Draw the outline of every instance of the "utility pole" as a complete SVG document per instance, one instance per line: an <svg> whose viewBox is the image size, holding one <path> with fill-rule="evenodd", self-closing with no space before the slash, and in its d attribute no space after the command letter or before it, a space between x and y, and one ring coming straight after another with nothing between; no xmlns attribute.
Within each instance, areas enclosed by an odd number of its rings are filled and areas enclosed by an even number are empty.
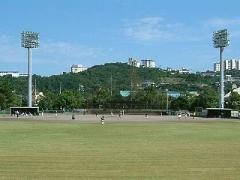
<svg viewBox="0 0 240 180"><path fill-rule="evenodd" d="M131 65L131 94L130 92L131 98L131 109L133 109L132 103L133 99L133 76L134 72L132 71L134 71L134 67L132 63Z"/></svg>
<svg viewBox="0 0 240 180"><path fill-rule="evenodd" d="M113 84L112 80L113 82L112 76L112 72L111 75L110 81L111 87L111 98L113 94L113 91L112 93L113 90Z"/></svg>
<svg viewBox="0 0 240 180"><path fill-rule="evenodd" d="M166 89L166 113L168 114L169 105L168 94L168 89Z"/></svg>
<svg viewBox="0 0 240 180"><path fill-rule="evenodd" d="M37 91L36 78L35 78L34 91L34 95L35 105L36 103L36 99Z"/></svg>
<svg viewBox="0 0 240 180"><path fill-rule="evenodd" d="M60 95L62 92L62 82L60 82L59 93Z"/></svg>

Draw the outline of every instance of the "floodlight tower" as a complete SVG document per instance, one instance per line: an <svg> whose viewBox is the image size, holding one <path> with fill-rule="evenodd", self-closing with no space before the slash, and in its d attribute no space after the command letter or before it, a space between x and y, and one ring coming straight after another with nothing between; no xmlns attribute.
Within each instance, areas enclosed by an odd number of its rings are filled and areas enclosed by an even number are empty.
<svg viewBox="0 0 240 180"><path fill-rule="evenodd" d="M220 68L221 73L220 88L220 93L219 108L224 109L224 67L223 52L225 47L229 46L229 34L227 30L228 29L222 29L224 30L220 30L213 33L213 39L214 47L216 48L220 48Z"/></svg>
<svg viewBox="0 0 240 180"><path fill-rule="evenodd" d="M39 46L39 33L27 31L23 31L21 34L21 46L28 49L28 107L32 107L32 54L31 49L34 48L38 48Z"/></svg>

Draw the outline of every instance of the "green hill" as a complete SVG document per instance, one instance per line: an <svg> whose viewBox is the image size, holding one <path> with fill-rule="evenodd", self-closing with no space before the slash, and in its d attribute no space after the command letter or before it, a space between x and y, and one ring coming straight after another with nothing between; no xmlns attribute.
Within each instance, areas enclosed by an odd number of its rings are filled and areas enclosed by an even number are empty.
<svg viewBox="0 0 240 180"><path fill-rule="evenodd" d="M85 107L97 107L101 104L107 104L111 103L112 104L107 106L115 106L117 107L131 105L135 103L135 107L147 108L148 107L163 107L165 96L165 90L173 91L177 91L183 94L187 94L191 91L197 91L199 94L209 90L217 92L216 82L218 81L217 77L203 76L196 74L183 74L168 72L158 68L139 68L131 66L125 63L109 63L107 64L94 66L83 72L75 74L73 73L65 73L61 75L55 75L47 77L44 77L36 75L33 76L33 81L36 81L37 91L46 94L52 93L50 96L54 99L58 99L54 95L60 94L60 86L62 92L66 91L79 92L85 101ZM23 98L23 104L26 100L27 92L27 77L14 78L9 76L0 77L0 83L7 82L15 93ZM120 96L120 90L126 90L132 92L130 97L124 98ZM61 107L61 98L54 108ZM73 93L66 93L66 96L70 94L75 94Z"/></svg>

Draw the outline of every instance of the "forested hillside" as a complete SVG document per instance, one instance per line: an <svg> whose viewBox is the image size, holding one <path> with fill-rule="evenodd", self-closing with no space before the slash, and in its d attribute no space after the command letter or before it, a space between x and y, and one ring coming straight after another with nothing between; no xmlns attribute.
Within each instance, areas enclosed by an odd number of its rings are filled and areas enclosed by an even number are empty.
<svg viewBox="0 0 240 180"><path fill-rule="evenodd" d="M36 75L33 76L33 86L36 83L37 92L43 92L45 101L48 99L48 103L44 102L40 102L44 108L62 108L62 103L67 104L66 102L62 102L63 96L73 96L72 101L75 99L81 99L78 104L72 103L71 107L66 105L66 108L83 107L96 107L117 108L124 106L134 108L160 108L164 109L166 105L166 88L169 91L177 91L181 93L185 100L187 101L190 96L190 92L194 91L198 94L213 96L213 99L211 103L205 102L198 103L194 102L186 102L183 105L185 109L193 109L192 104L197 104L194 106L206 106L210 105L217 106L218 77L207 76L203 76L196 74L182 74L169 72L156 68L138 68L130 66L125 63L110 63L108 64L94 66L83 72L77 74L69 73L65 73L61 75L55 75L48 77L43 77ZM26 104L27 88L27 77L14 78L9 76L0 77L0 84L7 83L16 96L21 97L21 102ZM179 98L170 98L173 110L181 108L179 104ZM132 93L127 97L122 97L119 92L124 90ZM49 106L51 100L58 99L58 102L54 102ZM57 96L62 92L61 98Z"/></svg>
<svg viewBox="0 0 240 180"><path fill-rule="evenodd" d="M59 92L60 84L63 90L79 90L79 86L89 93L93 92L100 88L110 88L112 83L113 92L118 94L119 90L131 90L131 84L138 87L144 84L153 82L161 89L169 89L183 91L197 90L201 90L201 87L214 85L216 78L205 76L207 77L203 77L199 75L193 74L186 75L182 74L171 74L170 72L166 72L157 68L138 68L130 66L124 63L113 63L109 64L101 65L94 66L86 71L76 74L71 73L67 73L62 75L55 75L48 77L43 77L35 75L33 77L33 86L36 79L37 90L43 92L49 91L54 93ZM13 78L9 76L5 76L0 78L0 82L7 81L13 86L14 90L20 94L26 94L27 86L27 77Z"/></svg>

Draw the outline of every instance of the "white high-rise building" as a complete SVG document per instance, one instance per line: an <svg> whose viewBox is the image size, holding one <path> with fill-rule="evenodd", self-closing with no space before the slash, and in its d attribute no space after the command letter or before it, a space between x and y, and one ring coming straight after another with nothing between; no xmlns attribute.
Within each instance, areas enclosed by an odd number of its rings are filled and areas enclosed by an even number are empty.
<svg viewBox="0 0 240 180"><path fill-rule="evenodd" d="M214 63L214 72L220 72L220 63Z"/></svg>
<svg viewBox="0 0 240 180"><path fill-rule="evenodd" d="M224 60L224 70L240 70L240 59L230 59L228 60ZM220 70L220 63L214 63L214 70L215 72L219 72Z"/></svg>
<svg viewBox="0 0 240 180"><path fill-rule="evenodd" d="M235 60L237 59L232 59L231 62L231 69L238 69L237 64L239 64L239 61Z"/></svg>
<svg viewBox="0 0 240 180"><path fill-rule="evenodd" d="M186 68L183 67L179 70L177 71L181 74L190 74L190 70L189 70Z"/></svg>
<svg viewBox="0 0 240 180"><path fill-rule="evenodd" d="M140 63L138 60L131 58L129 58L128 63L128 65L132 66L137 67L139 68L141 64Z"/></svg>
<svg viewBox="0 0 240 180"><path fill-rule="evenodd" d="M227 70L231 70L231 60L225 60L224 63L224 67L225 65L224 69Z"/></svg>
<svg viewBox="0 0 240 180"><path fill-rule="evenodd" d="M142 66L148 68L155 68L156 66L155 61L154 60L146 59L145 60L141 60L142 62Z"/></svg>
<svg viewBox="0 0 240 180"><path fill-rule="evenodd" d="M236 69L239 70L240 70L240 60L237 60L236 65Z"/></svg>
<svg viewBox="0 0 240 180"><path fill-rule="evenodd" d="M16 71L0 71L0 76L4 76L9 75L13 77L19 77L20 75L20 73Z"/></svg>
<svg viewBox="0 0 240 180"><path fill-rule="evenodd" d="M72 65L71 68L71 72L73 73L77 73L87 70L87 67L82 66L84 65L79 64L77 65Z"/></svg>

